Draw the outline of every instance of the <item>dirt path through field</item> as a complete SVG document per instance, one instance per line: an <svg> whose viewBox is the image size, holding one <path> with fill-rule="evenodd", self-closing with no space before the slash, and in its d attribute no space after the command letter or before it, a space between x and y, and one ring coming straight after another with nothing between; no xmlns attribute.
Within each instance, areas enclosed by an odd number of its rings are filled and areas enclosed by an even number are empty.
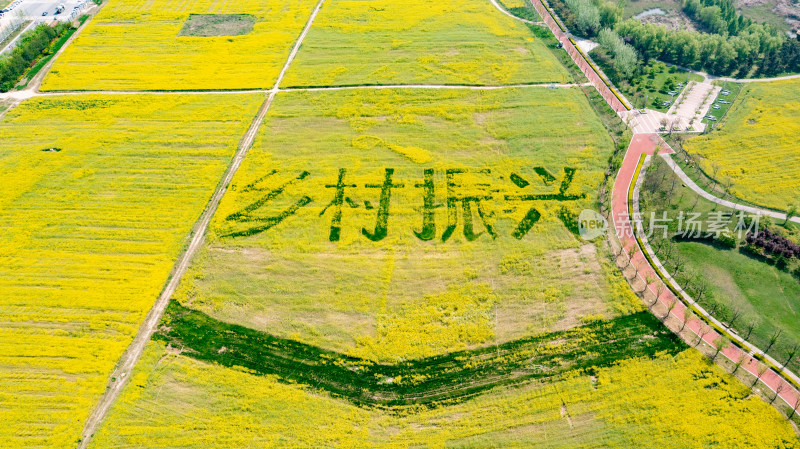
<svg viewBox="0 0 800 449"><path fill-rule="evenodd" d="M198 249L202 245L209 223L234 176L251 146L260 127L278 91L281 82L298 51L321 7L324 0L319 0L289 56L275 83L251 124L248 130L239 143L237 151L228 170L191 233L191 241L173 269L170 279L140 328L133 341L121 358L109 379L106 391L87 421L83 431L79 449L86 448L89 442L129 379L132 371L157 327L170 300Z"/></svg>

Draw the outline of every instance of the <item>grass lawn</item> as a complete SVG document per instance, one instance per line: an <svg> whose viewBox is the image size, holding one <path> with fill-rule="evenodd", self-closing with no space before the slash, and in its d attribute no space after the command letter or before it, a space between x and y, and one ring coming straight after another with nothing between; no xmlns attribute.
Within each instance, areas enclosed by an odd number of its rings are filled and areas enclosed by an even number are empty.
<svg viewBox="0 0 800 449"><path fill-rule="evenodd" d="M545 46L542 39L534 35L525 24L503 14L487 1L479 0L429 2L418 0L399 2L387 0L331 0L321 11L283 83L284 87L305 86L382 84L458 84L481 85L560 82L567 82L570 76Z"/></svg>
<svg viewBox="0 0 800 449"><path fill-rule="evenodd" d="M654 237L651 241L659 257L681 286L720 321L730 323L735 309L742 315L733 321L732 326L742 337L748 337L748 325L755 320L757 324L748 339L764 350L768 345L769 337L780 328L783 334L779 342L768 352L779 361L785 361L787 348L800 342L800 279L789 273L800 265L797 261L791 261L787 270L781 270L761 259L745 254L738 248L732 249L716 242L679 239L670 245L660 245L662 231L654 228ZM673 180L678 180L660 159L657 164L648 168L643 199L644 222L647 227L652 213L659 218L666 212L671 219L670 232L678 232L678 213L700 213L698 219L707 225L700 230L704 234L710 231L707 226L709 220L715 220L713 213L726 212L734 214L724 225L738 240L735 228L739 218L734 211L714 204L696 195L678 181L673 185ZM780 224L763 217L759 226L796 235L799 227L791 223L786 230ZM800 361L793 359L790 369L800 370ZM676 263L686 263L676 276ZM701 296L699 288L701 284L707 285L707 290ZM648 193L653 189L661 194Z"/></svg>
<svg viewBox="0 0 800 449"><path fill-rule="evenodd" d="M790 274L764 262L750 257L733 249L722 249L702 243L692 242L681 242L677 244L681 255L687 258L687 269L702 275L710 284L709 298L702 302L707 309L716 303L742 312L742 316L733 325L742 330L752 319L758 319L758 324L749 340L761 348L767 347L770 336L779 328L783 333L780 348L769 351L781 361L785 361L785 357L779 357L794 343L800 344L800 280ZM793 360L791 368L796 371L800 366L797 360Z"/></svg>
<svg viewBox="0 0 800 449"><path fill-rule="evenodd" d="M364 358L389 361L434 355L577 325L590 316L611 317L635 309L638 303L596 246L579 241L564 223L584 208L592 206L613 144L579 89L528 88L489 90L356 90L333 92L293 92L279 95L257 139L211 225L208 243L176 296L183 303L222 320ZM519 200L519 194L544 194L541 200ZM388 169L392 169L391 190L385 190ZM555 199L565 181L565 198ZM340 174L344 191L337 197ZM564 176L574 168L571 182Z"/></svg>
<svg viewBox="0 0 800 449"><path fill-rule="evenodd" d="M592 51L592 55L606 74L611 77L613 82L632 103L636 107L645 107L649 109L665 112L669 110L670 105L665 103L677 99L681 90L686 86L687 80L700 82L704 79L699 75L653 60L641 69L641 73L634 76L632 80L621 79L611 67L606 63L607 59L602 48L598 47ZM673 86L672 90L667 89L667 79L672 79ZM669 92L677 92L672 97Z"/></svg>
<svg viewBox="0 0 800 449"><path fill-rule="evenodd" d="M216 90L272 87L294 44L311 14L316 0L279 0L231 2L216 2L212 0L192 0L187 2L168 0L121 0L107 4L81 34L65 51L45 78L41 90ZM192 26L192 16L211 15L245 15L249 23L253 20L252 32L240 35L218 35L231 31L206 29L207 36L180 35L187 22Z"/></svg>
<svg viewBox="0 0 800 449"><path fill-rule="evenodd" d="M717 180L731 183L731 192L740 198L769 207L786 210L793 204L799 203L797 193L800 188L800 154L797 150L796 136L800 134L800 79L774 82L751 83L741 92L723 124L712 132L686 141L684 147L699 160L701 167L708 173L716 173Z"/></svg>
<svg viewBox="0 0 800 449"><path fill-rule="evenodd" d="M721 86L722 90L715 102L709 110L708 115L714 116L717 120L711 122L712 129L715 127L720 126L724 118L730 110L739 94L744 87L744 83L726 82L715 81L715 83ZM704 117L701 123L709 123L708 119ZM719 108L715 110L714 106L719 106ZM721 92L730 92L726 95Z"/></svg>
<svg viewBox="0 0 800 449"><path fill-rule="evenodd" d="M518 17L532 21L540 21L542 20L538 13L529 0L497 0L505 9Z"/></svg>
<svg viewBox="0 0 800 449"><path fill-rule="evenodd" d="M263 98L259 95L193 96L152 96L146 97L101 95L74 97L40 97L28 100L7 113L0 123L0 174L4 181L0 209L0 311L0 411L4 424L0 430L2 445L9 448L52 447L75 447L86 419L104 390L108 377L161 290L194 222L198 219L234 153L239 136L243 135Z"/></svg>

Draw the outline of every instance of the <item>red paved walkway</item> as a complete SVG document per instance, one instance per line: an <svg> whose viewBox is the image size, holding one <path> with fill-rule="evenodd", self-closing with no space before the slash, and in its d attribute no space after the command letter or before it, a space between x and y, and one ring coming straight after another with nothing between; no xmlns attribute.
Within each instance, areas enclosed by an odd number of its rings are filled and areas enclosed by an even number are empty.
<svg viewBox="0 0 800 449"><path fill-rule="evenodd" d="M628 218L628 206L627 201L629 189L640 158L641 154L653 155L662 139L656 134L637 134L634 135L616 179L612 194L612 217L617 234L625 248L637 247L637 251L632 259L633 264L637 266L640 274L643 279L650 275L655 279L659 279L640 250L631 232L631 224ZM761 376L761 380L775 392L782 383L783 388L779 395L792 407L797 406L800 395L793 387L774 371L770 370ZM739 369L745 369L755 376L758 376L758 362L747 353L735 346L730 345L722 352L729 360L736 362L743 356L745 361ZM667 288L658 299L665 307L676 300L676 296ZM686 306L679 301L671 313L681 322L683 319ZM694 320L685 326L699 335L702 324L699 320ZM711 345L720 335L713 330L703 337L704 341ZM657 281L649 286L655 296L656 287Z"/></svg>
<svg viewBox="0 0 800 449"><path fill-rule="evenodd" d="M620 100L614 95L595 70L575 47L569 39L569 37L558 25L550 13L541 0L531 0L531 2L545 23L584 74L615 112L620 113L628 110Z"/></svg>

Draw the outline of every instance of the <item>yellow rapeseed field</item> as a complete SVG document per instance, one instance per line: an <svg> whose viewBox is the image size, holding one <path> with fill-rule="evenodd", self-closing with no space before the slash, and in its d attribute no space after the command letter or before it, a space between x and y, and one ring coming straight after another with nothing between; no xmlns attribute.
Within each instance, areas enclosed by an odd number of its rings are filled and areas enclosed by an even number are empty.
<svg viewBox="0 0 800 449"><path fill-rule="evenodd" d="M487 0L398 1L384 0L328 0L316 20L284 82L284 86L435 83L448 84L493 84L565 82L570 79L568 73L546 47L542 38L536 36L522 23L501 13Z"/></svg>
<svg viewBox="0 0 800 449"><path fill-rule="evenodd" d="M272 87L294 43L311 14L317 0L275 0L234 2L213 0L116 0L109 2L58 60L44 82L42 90L193 90L263 88ZM229 36L185 36L179 35L190 14L248 14L256 22L249 34Z"/></svg>
<svg viewBox="0 0 800 449"><path fill-rule="evenodd" d="M119 96L41 97L29 100L9 112L0 123L0 175L4 187L0 202L0 359L0 444L4 448L75 447L86 418L104 390L107 378L162 288L190 230L201 213L231 159L239 139L249 125L263 97L255 94L208 96Z"/></svg>
<svg viewBox="0 0 800 449"><path fill-rule="evenodd" d="M649 359L630 359L609 368L601 368L592 374L572 375L555 382L496 390L457 405L398 409L389 412L359 407L298 385L282 383L276 378L230 369L166 352L162 343L151 342L129 385L114 407L90 446L94 448L163 448L184 447L229 448L346 447L350 448L465 447L612 448L663 449L722 447L729 449L767 449L800 447L790 424L778 412L694 350Z"/></svg>
<svg viewBox="0 0 800 449"><path fill-rule="evenodd" d="M282 93L276 98L262 130L222 202L209 231L209 239L176 295L185 306L199 309L224 321L243 324L273 334L371 359L388 361L432 355L580 324L591 316L610 317L636 309L639 303L598 248L580 240L565 226L584 208L593 207L612 144L580 90L534 87L485 91L396 89Z"/></svg>
<svg viewBox="0 0 800 449"><path fill-rule="evenodd" d="M740 93L741 99L737 101L722 127L713 133L686 141L687 150L700 156L701 165L707 173L714 174L722 182L732 181L732 193L746 200L766 206L785 210L794 205L800 205L800 151L797 144L797 137L800 133L800 79L766 83L751 83Z"/></svg>

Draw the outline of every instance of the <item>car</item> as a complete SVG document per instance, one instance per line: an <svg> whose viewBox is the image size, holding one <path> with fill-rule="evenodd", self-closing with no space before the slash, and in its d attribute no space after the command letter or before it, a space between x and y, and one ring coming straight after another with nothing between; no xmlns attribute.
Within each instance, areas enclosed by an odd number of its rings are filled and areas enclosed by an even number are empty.
<svg viewBox="0 0 800 449"><path fill-rule="evenodd" d="M42 16L47 16L48 14L48 12L46 11L42 13Z"/></svg>

